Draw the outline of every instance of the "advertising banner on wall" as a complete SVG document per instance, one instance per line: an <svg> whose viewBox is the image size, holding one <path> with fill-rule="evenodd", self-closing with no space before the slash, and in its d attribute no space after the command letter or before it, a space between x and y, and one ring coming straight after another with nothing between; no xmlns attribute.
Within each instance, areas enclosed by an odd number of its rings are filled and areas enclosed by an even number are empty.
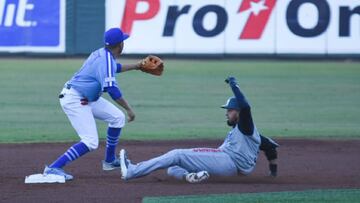
<svg viewBox="0 0 360 203"><path fill-rule="evenodd" d="M0 51L3 52L65 52L65 0L0 0Z"/></svg>
<svg viewBox="0 0 360 203"><path fill-rule="evenodd" d="M360 1L347 0L214 0L111 0L106 0L106 29L113 27L119 27L131 36L126 42L125 53L147 53L192 54L196 53L205 54L321 54L360 54Z"/></svg>

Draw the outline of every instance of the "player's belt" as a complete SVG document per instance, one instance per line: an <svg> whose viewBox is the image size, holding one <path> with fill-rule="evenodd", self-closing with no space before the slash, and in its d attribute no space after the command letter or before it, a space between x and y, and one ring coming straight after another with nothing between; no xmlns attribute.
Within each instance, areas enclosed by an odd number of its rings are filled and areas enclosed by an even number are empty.
<svg viewBox="0 0 360 203"><path fill-rule="evenodd" d="M71 85L66 83L64 86L64 88L68 89L69 91L71 89ZM59 97L60 99L64 97L64 94L60 94Z"/></svg>
<svg viewBox="0 0 360 203"><path fill-rule="evenodd" d="M71 85L67 83L63 86L67 89L71 89Z"/></svg>
<svg viewBox="0 0 360 203"><path fill-rule="evenodd" d="M82 98L81 100L80 98L80 103L83 105L87 105L89 102L90 101L86 98ZM65 88L69 90L71 89L71 85L69 84L65 84L64 87ZM64 98L65 94L63 93L62 92L59 96L60 99Z"/></svg>

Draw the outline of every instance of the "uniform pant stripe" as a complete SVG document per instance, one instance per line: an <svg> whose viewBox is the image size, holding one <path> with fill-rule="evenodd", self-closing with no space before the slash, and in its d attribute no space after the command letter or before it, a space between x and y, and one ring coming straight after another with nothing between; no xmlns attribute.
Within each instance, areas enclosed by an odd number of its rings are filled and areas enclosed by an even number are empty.
<svg viewBox="0 0 360 203"><path fill-rule="evenodd" d="M75 148L73 146L69 149L76 155L76 159L77 157L78 159L79 155Z"/></svg>
<svg viewBox="0 0 360 203"><path fill-rule="evenodd" d="M70 155L67 153L65 153L65 155L71 162L73 160L71 156L72 155Z"/></svg>
<svg viewBox="0 0 360 203"><path fill-rule="evenodd" d="M109 143L115 144L119 141L111 141L107 140L107 143Z"/></svg>
<svg viewBox="0 0 360 203"><path fill-rule="evenodd" d="M72 160L75 160L76 158L75 154L72 152L70 151L72 150L68 150L67 153L70 157L71 155Z"/></svg>
<svg viewBox="0 0 360 203"><path fill-rule="evenodd" d="M121 128L113 128L109 127L107 132L106 149L105 157L105 161L110 163L111 162L115 159L115 154L116 146L117 146L121 131Z"/></svg>
<svg viewBox="0 0 360 203"><path fill-rule="evenodd" d="M107 137L107 142L110 143L117 143L118 141L118 137L114 138Z"/></svg>
<svg viewBox="0 0 360 203"><path fill-rule="evenodd" d="M118 136L113 136L115 137L109 136L107 136L107 139L110 140L117 140L118 138Z"/></svg>

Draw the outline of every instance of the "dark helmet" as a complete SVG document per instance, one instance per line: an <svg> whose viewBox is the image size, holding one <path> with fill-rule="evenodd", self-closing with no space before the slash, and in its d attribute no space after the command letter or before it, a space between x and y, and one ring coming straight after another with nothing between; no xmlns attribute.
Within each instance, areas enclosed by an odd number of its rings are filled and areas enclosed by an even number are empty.
<svg viewBox="0 0 360 203"><path fill-rule="evenodd" d="M221 108L228 109L233 109L240 110L240 108L238 104L237 99L235 97L231 97L227 100L226 104L222 105Z"/></svg>

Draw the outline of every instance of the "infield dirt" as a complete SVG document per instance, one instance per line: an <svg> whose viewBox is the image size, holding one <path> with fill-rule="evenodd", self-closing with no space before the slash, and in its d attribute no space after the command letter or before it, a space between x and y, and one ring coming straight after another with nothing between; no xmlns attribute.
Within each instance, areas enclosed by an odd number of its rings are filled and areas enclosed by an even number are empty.
<svg viewBox="0 0 360 203"><path fill-rule="evenodd" d="M275 178L267 177L267 162L262 152L259 158L257 166L252 175L227 178L212 177L206 182L199 184L190 184L182 181L178 181L166 176L165 170L160 170L149 175L135 180L127 181L120 180L120 170L108 172L102 171L101 164L104 153L104 143L101 144L99 149L86 155L66 167L66 171L74 175L75 179L64 184L24 184L25 176L36 173L41 173L45 164L49 164L67 149L73 143L31 144L0 144L0 180L1 202L141 202L143 197L150 196L166 196L214 194L284 191L297 191L313 189L348 188L360 188L360 140L311 140L289 139L275 139L280 143L279 154L279 176ZM174 148L217 147L221 144L222 140L207 140L201 141L190 140L186 141L121 141L118 149L125 148L128 152L129 159L136 163L164 153Z"/></svg>

